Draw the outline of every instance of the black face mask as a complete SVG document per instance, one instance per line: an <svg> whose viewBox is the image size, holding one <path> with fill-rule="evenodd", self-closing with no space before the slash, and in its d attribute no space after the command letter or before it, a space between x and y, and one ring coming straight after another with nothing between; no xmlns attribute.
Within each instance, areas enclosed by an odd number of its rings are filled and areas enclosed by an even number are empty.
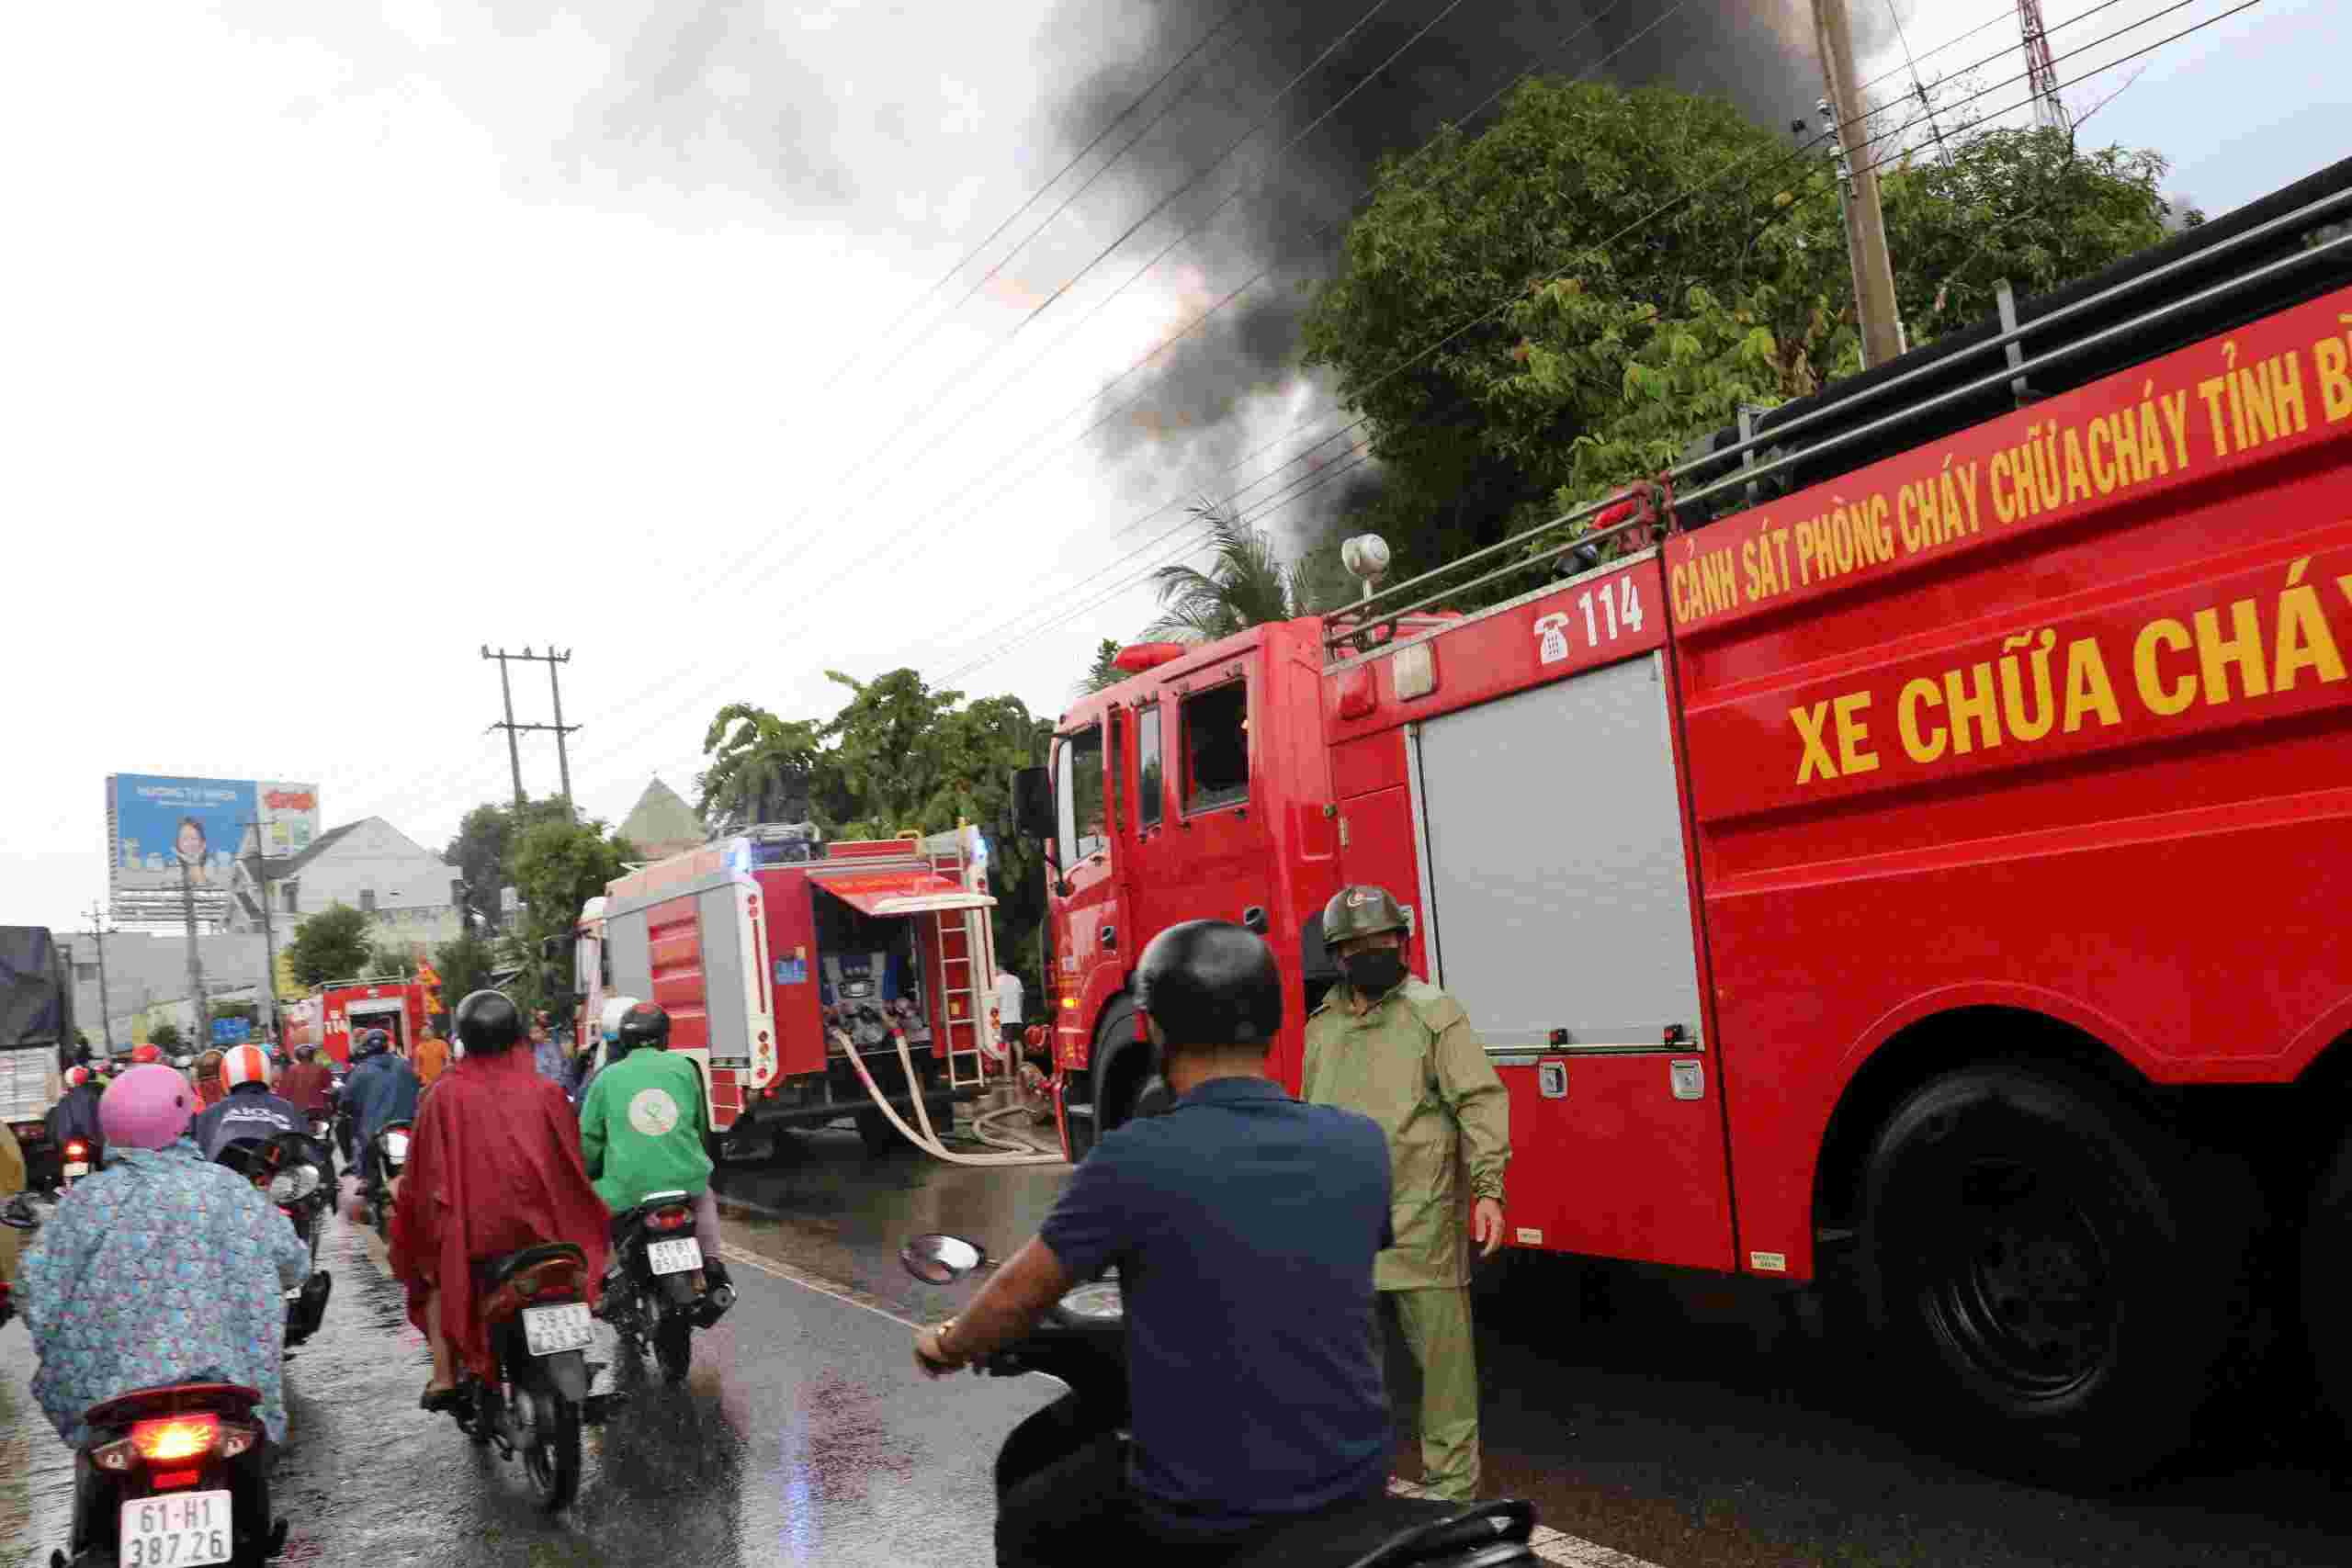
<svg viewBox="0 0 2352 1568"><path fill-rule="evenodd" d="M1340 964L1350 986L1362 995L1376 998L1395 988L1405 978L1406 969L1400 953L1395 949L1378 948L1344 957Z"/></svg>

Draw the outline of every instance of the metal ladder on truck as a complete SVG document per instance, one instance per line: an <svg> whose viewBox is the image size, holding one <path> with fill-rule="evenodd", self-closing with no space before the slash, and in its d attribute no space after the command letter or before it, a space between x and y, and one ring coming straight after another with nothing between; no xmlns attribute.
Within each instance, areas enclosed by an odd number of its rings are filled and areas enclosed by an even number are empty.
<svg viewBox="0 0 2352 1568"><path fill-rule="evenodd" d="M989 1057L986 1049L994 994L995 967L992 923L986 909L939 911L933 915L948 1083L952 1089L981 1089L987 1081ZM985 865L970 854L967 836L977 831L967 825L951 833L933 834L923 840L923 853L930 869L970 892L988 892Z"/></svg>

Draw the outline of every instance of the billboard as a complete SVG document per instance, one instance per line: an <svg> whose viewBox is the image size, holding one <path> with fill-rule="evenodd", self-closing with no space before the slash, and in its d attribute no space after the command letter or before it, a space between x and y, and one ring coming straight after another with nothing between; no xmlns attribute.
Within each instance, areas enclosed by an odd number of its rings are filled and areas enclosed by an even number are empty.
<svg viewBox="0 0 2352 1568"><path fill-rule="evenodd" d="M274 856L300 853L319 833L316 785L130 774L115 774L107 778L111 887L116 891L179 891L185 875L199 894L225 894L232 882L232 863L248 836L247 823L259 822L264 852Z"/></svg>

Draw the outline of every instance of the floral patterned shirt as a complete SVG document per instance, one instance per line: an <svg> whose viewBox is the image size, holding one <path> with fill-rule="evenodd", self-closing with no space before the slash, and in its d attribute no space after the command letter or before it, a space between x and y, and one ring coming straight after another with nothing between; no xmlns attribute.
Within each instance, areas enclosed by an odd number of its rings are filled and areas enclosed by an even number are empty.
<svg viewBox="0 0 2352 1568"><path fill-rule="evenodd" d="M262 1417L271 1440L283 1441L286 1425L281 1369L286 1307L282 1292L300 1285L310 1269L310 1254L288 1220L243 1177L204 1160L194 1143L184 1137L163 1150L108 1149L104 1169L78 1181L55 1209L21 1262L16 1297L40 1361L31 1390L64 1441L76 1447L87 1438L81 1416L95 1404L135 1390L186 1381L222 1381L260 1390Z"/></svg>

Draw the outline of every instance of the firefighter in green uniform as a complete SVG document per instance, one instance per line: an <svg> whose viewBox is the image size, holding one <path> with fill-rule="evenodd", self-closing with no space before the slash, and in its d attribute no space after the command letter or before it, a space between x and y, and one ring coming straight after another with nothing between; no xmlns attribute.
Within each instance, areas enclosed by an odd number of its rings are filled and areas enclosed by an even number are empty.
<svg viewBox="0 0 2352 1568"><path fill-rule="evenodd" d="M1343 975L1307 1021L1302 1098L1365 1113L1383 1127L1390 1152L1395 1245L1375 1258L1374 1286L1393 1309L1424 1380L1420 1417L1425 1483L1440 1497L1464 1502L1475 1498L1479 1480L1478 1389L1469 1298L1469 1244L1474 1240L1489 1257L1502 1243L1504 1175L1510 1154L1507 1092L1459 1002L1404 968L1405 912L1393 896L1376 886L1346 886L1324 907L1321 931Z"/></svg>

